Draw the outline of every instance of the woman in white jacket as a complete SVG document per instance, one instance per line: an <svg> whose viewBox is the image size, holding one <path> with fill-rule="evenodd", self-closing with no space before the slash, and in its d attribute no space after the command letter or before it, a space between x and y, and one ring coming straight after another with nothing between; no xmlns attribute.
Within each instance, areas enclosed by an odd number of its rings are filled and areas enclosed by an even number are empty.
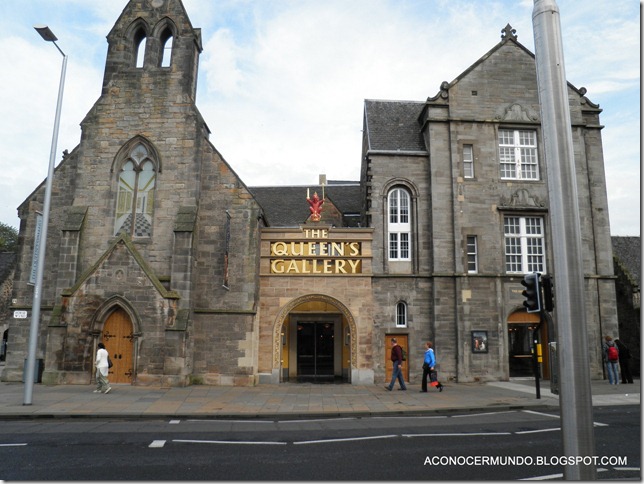
<svg viewBox="0 0 644 484"><path fill-rule="evenodd" d="M108 357L108 353L103 343L99 343L97 352L95 366L96 364L96 373L97 389L93 392L96 393L100 392L106 394L111 391L111 386L109 386L108 375L109 370Z"/></svg>

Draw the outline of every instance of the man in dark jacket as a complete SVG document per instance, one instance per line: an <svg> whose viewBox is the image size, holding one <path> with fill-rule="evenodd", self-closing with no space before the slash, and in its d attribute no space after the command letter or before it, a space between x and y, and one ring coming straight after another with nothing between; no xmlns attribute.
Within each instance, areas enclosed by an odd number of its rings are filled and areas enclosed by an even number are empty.
<svg viewBox="0 0 644 484"><path fill-rule="evenodd" d="M622 382L624 384L628 383L633 384L633 377L630 368L629 359L631 358L630 351L626 345L619 339L615 339L614 341L617 348L619 352L619 364Z"/></svg>
<svg viewBox="0 0 644 484"><path fill-rule="evenodd" d="M395 384L396 379L398 379L400 386L400 390L406 390L405 383L402 374L402 370L403 356L402 349L397 343L396 338L392 338L391 341L392 348L391 349L391 360L393 363L393 368L392 379L389 385L384 387L389 391L392 391Z"/></svg>

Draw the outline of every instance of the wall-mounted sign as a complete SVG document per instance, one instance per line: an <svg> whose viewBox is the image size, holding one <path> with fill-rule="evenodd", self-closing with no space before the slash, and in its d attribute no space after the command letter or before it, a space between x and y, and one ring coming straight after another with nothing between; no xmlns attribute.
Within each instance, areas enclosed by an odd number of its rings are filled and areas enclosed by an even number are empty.
<svg viewBox="0 0 644 484"><path fill-rule="evenodd" d="M361 242L353 241L328 240L329 234L327 229L305 229L304 234L307 241L278 241L270 243L270 273L275 274L306 275L353 274L362 274L362 247Z"/></svg>
<svg viewBox="0 0 644 484"><path fill-rule="evenodd" d="M16 310L15 312L14 310L13 317L16 319L26 319L28 315L28 312L24 310Z"/></svg>

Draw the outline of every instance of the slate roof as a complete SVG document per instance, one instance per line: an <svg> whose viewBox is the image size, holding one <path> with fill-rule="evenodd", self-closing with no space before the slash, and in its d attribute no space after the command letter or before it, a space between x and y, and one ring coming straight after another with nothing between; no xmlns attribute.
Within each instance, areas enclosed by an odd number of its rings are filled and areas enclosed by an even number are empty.
<svg viewBox="0 0 644 484"><path fill-rule="evenodd" d="M613 255L619 265L629 278L634 287L640 288L641 274L641 238L638 236L611 236L613 251Z"/></svg>
<svg viewBox="0 0 644 484"><path fill-rule="evenodd" d="M421 128L418 119L425 104L425 102L403 101L365 100L365 126L368 143L368 150L387 151L427 152L421 133Z"/></svg>
<svg viewBox="0 0 644 484"><path fill-rule="evenodd" d="M268 225L272 227L295 227L306 222L309 216L309 206L306 200L307 188L310 192L311 197L315 191L321 198L323 189L318 185L307 186L303 185L300 186L282 186L248 187L252 194L263 209ZM329 181L324 190L325 197L344 214L358 214L362 213L361 188L358 181Z"/></svg>

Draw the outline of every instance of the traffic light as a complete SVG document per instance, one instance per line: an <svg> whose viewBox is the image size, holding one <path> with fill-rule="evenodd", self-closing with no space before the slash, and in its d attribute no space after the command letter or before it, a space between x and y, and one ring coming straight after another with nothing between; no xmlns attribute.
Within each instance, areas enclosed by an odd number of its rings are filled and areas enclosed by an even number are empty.
<svg viewBox="0 0 644 484"><path fill-rule="evenodd" d="M543 306L546 311L551 312L554 307L552 277L545 275L541 279L541 284L543 288Z"/></svg>
<svg viewBox="0 0 644 484"><path fill-rule="evenodd" d="M521 283L526 289L521 293L526 299L523 303L528 313L541 312L541 293L539 281L540 274L535 272L534 273L526 274L521 282Z"/></svg>

